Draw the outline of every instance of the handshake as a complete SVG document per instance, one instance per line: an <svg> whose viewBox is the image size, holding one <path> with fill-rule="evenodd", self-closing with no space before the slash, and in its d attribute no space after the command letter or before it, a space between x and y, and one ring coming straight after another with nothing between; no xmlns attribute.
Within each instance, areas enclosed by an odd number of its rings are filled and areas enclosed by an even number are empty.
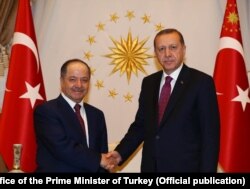
<svg viewBox="0 0 250 189"><path fill-rule="evenodd" d="M109 171L109 172L113 172L114 170L122 160L121 155L116 151L111 151L105 154L103 152L101 155L101 159L100 166L105 169Z"/></svg>

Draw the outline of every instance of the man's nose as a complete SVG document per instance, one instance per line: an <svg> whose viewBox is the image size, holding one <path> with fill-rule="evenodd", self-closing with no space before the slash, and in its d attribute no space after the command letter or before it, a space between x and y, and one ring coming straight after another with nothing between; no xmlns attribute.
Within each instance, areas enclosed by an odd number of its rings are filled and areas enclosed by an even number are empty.
<svg viewBox="0 0 250 189"><path fill-rule="evenodd" d="M79 78L77 81L76 79L76 85L78 86L82 86L82 82Z"/></svg>
<svg viewBox="0 0 250 189"><path fill-rule="evenodd" d="M167 57L171 55L171 52L169 48L165 48L165 52L164 50L165 56L167 56Z"/></svg>

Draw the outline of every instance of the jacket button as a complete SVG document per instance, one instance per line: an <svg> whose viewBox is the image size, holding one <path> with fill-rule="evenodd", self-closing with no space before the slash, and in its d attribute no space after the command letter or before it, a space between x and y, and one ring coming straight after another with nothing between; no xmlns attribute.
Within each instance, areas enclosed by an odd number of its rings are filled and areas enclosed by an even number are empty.
<svg viewBox="0 0 250 189"><path fill-rule="evenodd" d="M157 134L156 139L159 140L160 138L159 134L158 136Z"/></svg>

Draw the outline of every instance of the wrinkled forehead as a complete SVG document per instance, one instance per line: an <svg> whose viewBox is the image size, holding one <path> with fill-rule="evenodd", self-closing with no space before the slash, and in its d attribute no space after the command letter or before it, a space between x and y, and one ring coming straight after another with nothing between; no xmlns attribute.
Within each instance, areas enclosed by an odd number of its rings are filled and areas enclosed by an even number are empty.
<svg viewBox="0 0 250 189"><path fill-rule="evenodd" d="M155 47L164 46L177 45L181 45L181 43L179 35L174 33L170 33L172 34L165 34L158 36L155 40Z"/></svg>
<svg viewBox="0 0 250 189"><path fill-rule="evenodd" d="M83 64L79 63L81 64L74 64L68 65L66 70L65 74L63 74L61 78L62 80L66 79L70 79L71 77L71 79L75 78L76 80L76 78L83 79L83 78L89 80L90 80L91 75L90 74L89 68Z"/></svg>

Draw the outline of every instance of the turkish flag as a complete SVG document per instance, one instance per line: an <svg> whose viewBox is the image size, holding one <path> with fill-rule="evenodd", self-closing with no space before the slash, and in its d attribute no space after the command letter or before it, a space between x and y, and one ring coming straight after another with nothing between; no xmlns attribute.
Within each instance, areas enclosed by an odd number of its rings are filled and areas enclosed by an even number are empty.
<svg viewBox="0 0 250 189"><path fill-rule="evenodd" d="M13 165L13 144L22 144L21 161L21 169L25 172L33 172L36 167L36 143L33 122L33 112L35 107L46 100L44 85L42 77L42 72L39 57L31 9L29 0L19 0L18 10L17 14L10 59L10 63L7 78L0 124L0 152L9 170L11 170Z"/></svg>
<svg viewBox="0 0 250 189"><path fill-rule="evenodd" d="M227 3L220 38L220 47L216 59L216 63L214 73L214 77L219 105L221 122L220 156L219 157L219 171L224 172L250 172L250 109L249 86L246 68L244 60L244 56L240 26L240 22L237 7L236 0L228 0Z"/></svg>

